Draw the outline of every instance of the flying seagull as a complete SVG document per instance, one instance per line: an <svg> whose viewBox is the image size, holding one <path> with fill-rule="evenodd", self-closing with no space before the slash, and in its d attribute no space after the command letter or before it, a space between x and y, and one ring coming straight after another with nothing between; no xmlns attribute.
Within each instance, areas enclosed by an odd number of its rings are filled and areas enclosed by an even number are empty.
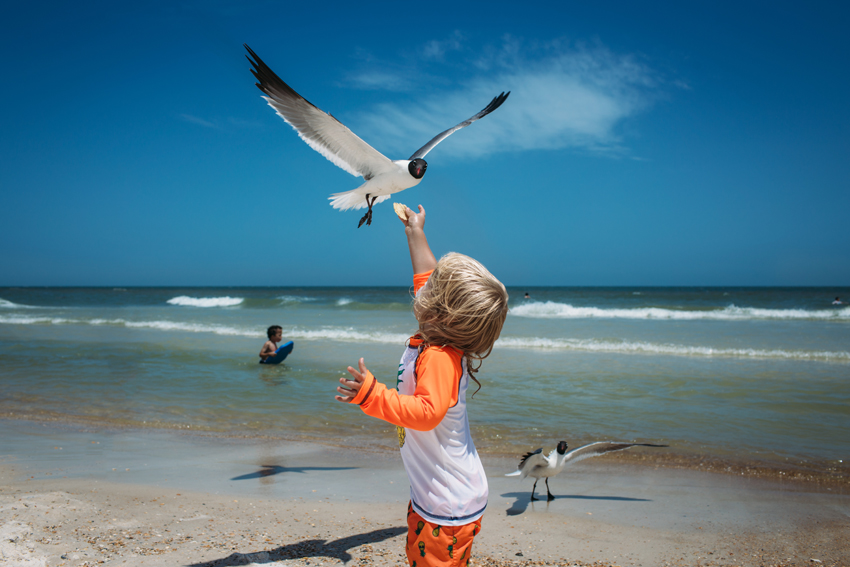
<svg viewBox="0 0 850 567"><path fill-rule="evenodd" d="M297 131L298 135L311 147L339 167L353 175L363 177L366 183L353 190L333 194L329 199L334 208L343 210L367 208L367 212L360 220L358 228L364 223L371 225L373 205L388 199L390 195L417 185L425 174L427 163L423 158L439 143L454 132L467 126L498 108L507 98L510 92L503 92L497 96L480 112L439 134L405 160L391 160L373 148L336 119L318 108L302 97L274 73L248 46L244 45L251 57L246 56L253 67L251 71L258 81L256 85L267 96L263 97L278 114Z"/></svg>
<svg viewBox="0 0 850 567"><path fill-rule="evenodd" d="M537 483L540 478L545 478L548 501L555 500L548 488L548 478L555 476L561 472L567 464L571 464L587 458L601 455L605 453L622 450L635 446L660 447L668 447L668 445L661 445L641 443L613 442L609 441L591 443L567 452L568 445L566 441L560 441L555 449L547 456L542 455L542 447L524 455L519 463L518 470L504 476L519 476L523 478L530 476L535 479L531 494L531 501L538 500L534 495Z"/></svg>

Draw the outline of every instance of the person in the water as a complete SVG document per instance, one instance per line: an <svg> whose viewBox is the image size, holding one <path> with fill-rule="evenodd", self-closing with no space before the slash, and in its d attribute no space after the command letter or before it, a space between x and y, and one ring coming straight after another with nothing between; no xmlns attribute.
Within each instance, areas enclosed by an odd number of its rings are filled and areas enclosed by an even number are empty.
<svg viewBox="0 0 850 567"><path fill-rule="evenodd" d="M269 340L265 342L259 354L261 361L264 362L270 357L274 355L278 347L277 345L282 339L282 326L274 325L267 328L267 335Z"/></svg>

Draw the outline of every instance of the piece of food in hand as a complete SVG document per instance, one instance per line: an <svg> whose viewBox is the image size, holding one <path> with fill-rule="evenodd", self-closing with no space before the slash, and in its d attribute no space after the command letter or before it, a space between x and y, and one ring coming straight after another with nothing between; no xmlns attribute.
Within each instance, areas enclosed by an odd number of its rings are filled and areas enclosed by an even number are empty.
<svg viewBox="0 0 850 567"><path fill-rule="evenodd" d="M400 203L393 203L393 207L395 212L402 221L407 221L408 217L406 210L408 210L406 206Z"/></svg>

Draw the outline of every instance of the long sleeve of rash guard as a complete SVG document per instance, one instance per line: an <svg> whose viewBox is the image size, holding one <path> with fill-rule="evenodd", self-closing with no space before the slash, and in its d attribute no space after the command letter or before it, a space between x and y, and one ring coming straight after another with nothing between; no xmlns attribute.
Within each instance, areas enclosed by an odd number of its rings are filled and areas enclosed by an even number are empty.
<svg viewBox="0 0 850 567"><path fill-rule="evenodd" d="M417 363L417 381L414 395L401 395L394 389L389 389L369 372L360 390L351 403L358 404L367 415L381 419L398 426L423 431L431 430L441 422L450 407L457 403L458 387L462 372L461 353L452 347L428 347L420 354Z"/></svg>

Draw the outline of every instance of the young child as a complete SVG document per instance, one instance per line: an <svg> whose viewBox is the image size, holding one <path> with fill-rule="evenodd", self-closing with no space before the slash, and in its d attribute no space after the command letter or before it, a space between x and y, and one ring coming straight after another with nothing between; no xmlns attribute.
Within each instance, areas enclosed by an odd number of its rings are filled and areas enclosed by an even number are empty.
<svg viewBox="0 0 850 567"><path fill-rule="evenodd" d="M277 349L277 345L282 339L282 326L274 325L267 328L267 335L269 340L265 342L259 354L261 361L267 360L270 356L274 355Z"/></svg>
<svg viewBox="0 0 850 567"><path fill-rule="evenodd" d="M399 364L397 390L388 389L369 372L361 357L358 370L347 367L353 379L341 378L336 400L359 405L365 413L396 425L401 453L411 487L408 514L407 558L412 567L467 565L469 561L473 539L479 531L488 495L487 479L470 434L466 408L466 392L473 375L490 352L499 335L508 310L508 295L503 285L478 262L461 254L449 253L437 262L428 245L424 232L425 211L420 204L418 214L406 207L407 219L404 223L414 272L414 313L419 324L418 334L411 337Z"/></svg>

